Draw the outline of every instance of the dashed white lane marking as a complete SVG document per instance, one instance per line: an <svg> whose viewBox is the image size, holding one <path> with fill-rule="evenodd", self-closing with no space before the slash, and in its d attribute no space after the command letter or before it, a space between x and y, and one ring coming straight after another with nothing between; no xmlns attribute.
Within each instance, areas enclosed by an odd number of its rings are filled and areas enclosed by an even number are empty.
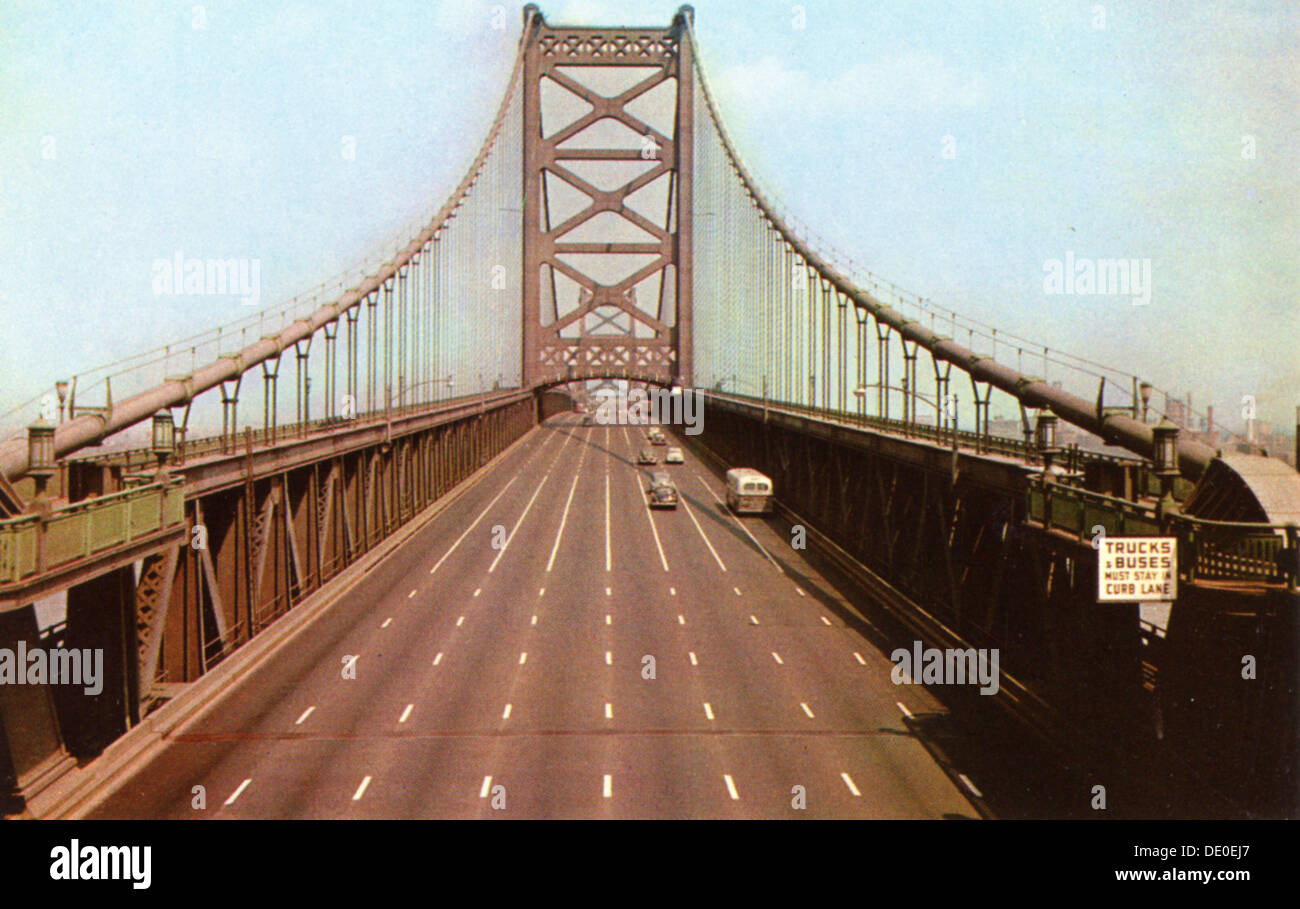
<svg viewBox="0 0 1300 909"><path fill-rule="evenodd" d="M733 586L733 590L736 595L741 595L741 592L739 588Z"/></svg>
<svg viewBox="0 0 1300 909"><path fill-rule="evenodd" d="M802 701L800 705L805 714L810 718L814 718L814 714L807 704Z"/></svg>
<svg viewBox="0 0 1300 909"><path fill-rule="evenodd" d="M522 665L526 663L527 657L527 652L521 652L519 658L519 664Z"/></svg>
<svg viewBox="0 0 1300 909"><path fill-rule="evenodd" d="M461 627L463 624L465 618L462 614L458 619L456 623L456 627Z"/></svg>
<svg viewBox="0 0 1300 909"><path fill-rule="evenodd" d="M975 786L967 776L963 773L958 775L959 778L968 789L978 798L982 798L982 794L979 789Z"/></svg>
<svg viewBox="0 0 1300 909"><path fill-rule="evenodd" d="M527 515L541 490L549 478L549 473L544 475L515 524L489 568L487 573L492 573L497 565L508 549L519 527Z"/></svg>
<svg viewBox="0 0 1300 909"><path fill-rule="evenodd" d="M685 498L681 498L681 503L691 521L718 565L723 572L727 571L726 566L704 532L701 526L687 503Z"/></svg>
<svg viewBox="0 0 1300 909"><path fill-rule="evenodd" d="M714 715L711 706L709 702L704 702L703 707L706 718L711 721L714 720Z"/></svg>
<svg viewBox="0 0 1300 909"><path fill-rule="evenodd" d="M605 651L605 661L606 665L612 665L612 651Z"/></svg>
<svg viewBox="0 0 1300 909"><path fill-rule="evenodd" d="M689 651L688 653L691 665L698 665L698 661L695 652Z"/></svg>
<svg viewBox="0 0 1300 909"><path fill-rule="evenodd" d="M363 796L371 781L372 777L368 775L363 779L352 797L352 801L359 801Z"/></svg>
<svg viewBox="0 0 1300 909"><path fill-rule="evenodd" d="M249 778L244 780L232 794L228 798L223 805L227 806L232 805L238 798L251 782L251 778Z"/></svg>
<svg viewBox="0 0 1300 909"><path fill-rule="evenodd" d="M502 716L502 719L507 719L511 716L512 706L510 703L507 703L504 708Z"/></svg>
<svg viewBox="0 0 1300 909"><path fill-rule="evenodd" d="M434 660L432 661L432 665L436 666L440 664L443 656L443 652L438 652L435 656Z"/></svg>
<svg viewBox="0 0 1300 909"><path fill-rule="evenodd" d="M308 707L300 716L296 721L294 725L300 725L315 711L315 705Z"/></svg>
<svg viewBox="0 0 1300 909"><path fill-rule="evenodd" d="M854 652L853 655L859 664L866 665L866 663L862 656L858 652Z"/></svg>
<svg viewBox="0 0 1300 909"><path fill-rule="evenodd" d="M751 624L755 625L759 625L759 620L752 614L749 616Z"/></svg>
<svg viewBox="0 0 1300 909"><path fill-rule="evenodd" d="M408 594L408 599L412 598L416 595L417 591L416 589L412 589Z"/></svg>
<svg viewBox="0 0 1300 909"><path fill-rule="evenodd" d="M676 592L675 587L670 587L670 595L676 596Z"/></svg>
<svg viewBox="0 0 1300 909"><path fill-rule="evenodd" d="M606 587L605 590L607 596L612 596L612 590L610 587Z"/></svg>
<svg viewBox="0 0 1300 909"><path fill-rule="evenodd" d="M846 786L854 797L860 797L861 793L850 776L846 772L842 772L840 775Z"/></svg>
<svg viewBox="0 0 1300 909"><path fill-rule="evenodd" d="M778 665L783 665L783 661L777 652L773 651L771 654Z"/></svg>
<svg viewBox="0 0 1300 909"><path fill-rule="evenodd" d="M683 615L679 614L677 617L678 621L680 625L685 625L685 620Z"/></svg>
<svg viewBox="0 0 1300 909"><path fill-rule="evenodd" d="M666 572L670 570L660 540L649 503L641 489L640 480L637 476L633 476L634 486L636 487L638 496L642 498L644 505L646 515L651 527L656 546L663 568Z"/></svg>
<svg viewBox="0 0 1300 909"><path fill-rule="evenodd" d="M730 774L724 774L724 780L731 799L738 800L739 796L733 780Z"/></svg>
<svg viewBox="0 0 1300 909"><path fill-rule="evenodd" d="M480 588L476 588L474 592L473 593L473 597L477 597L480 595L481 591L481 586Z"/></svg>
<svg viewBox="0 0 1300 909"><path fill-rule="evenodd" d="M605 479L605 571L609 573L612 569L612 556L610 510L610 495L609 476L606 472Z"/></svg>
<svg viewBox="0 0 1300 909"><path fill-rule="evenodd" d="M821 620L825 625L830 626L833 624L829 619L824 616L820 616Z"/></svg>
<svg viewBox="0 0 1300 909"><path fill-rule="evenodd" d="M579 475L575 473L562 515L562 517L548 562L546 568L546 572L551 572L567 521L567 517L576 487L576 483Z"/></svg>
<svg viewBox="0 0 1300 909"><path fill-rule="evenodd" d="M606 773L603 778L603 789L602 794L604 798L612 798L612 776Z"/></svg>
<svg viewBox="0 0 1300 909"><path fill-rule="evenodd" d="M796 591L798 595L806 597L806 594L801 587L796 587Z"/></svg>
<svg viewBox="0 0 1300 909"><path fill-rule="evenodd" d="M453 544L437 563L430 569L429 574L434 574L443 563L496 503L517 479L517 473L488 504L473 522Z"/></svg>
<svg viewBox="0 0 1300 909"><path fill-rule="evenodd" d="M489 794L492 778L491 774L484 777L481 787L479 798L486 798Z"/></svg>
<svg viewBox="0 0 1300 909"><path fill-rule="evenodd" d="M783 568L778 564L744 524L733 514L729 508L725 508L725 504L697 472L697 479L720 505L724 505L724 510L761 552L778 572L784 574Z"/></svg>
<svg viewBox="0 0 1300 909"><path fill-rule="evenodd" d="M530 624L535 626L538 620L538 616L536 614L532 614Z"/></svg>
<svg viewBox="0 0 1300 909"><path fill-rule="evenodd" d="M385 621L381 624L380 628L387 628L391 624L392 618L390 617L385 619Z"/></svg>
<svg viewBox="0 0 1300 909"><path fill-rule="evenodd" d="M544 596L545 591L546 587L543 587L539 588L538 594L537 594L539 598Z"/></svg>
<svg viewBox="0 0 1300 909"><path fill-rule="evenodd" d="M399 724L404 724L407 720L413 710L413 704L408 704L403 711L398 720Z"/></svg>
<svg viewBox="0 0 1300 909"><path fill-rule="evenodd" d="M606 719L612 719L612 704L606 701L604 713Z"/></svg>
<svg viewBox="0 0 1300 909"><path fill-rule="evenodd" d="M910 719L914 718L914 717L910 710L901 702L896 702L896 704L905 716Z"/></svg>

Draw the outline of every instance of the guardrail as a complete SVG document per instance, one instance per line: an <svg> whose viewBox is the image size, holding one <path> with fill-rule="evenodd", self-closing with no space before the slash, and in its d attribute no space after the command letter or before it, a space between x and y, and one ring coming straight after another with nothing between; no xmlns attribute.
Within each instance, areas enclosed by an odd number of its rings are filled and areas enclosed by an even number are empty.
<svg viewBox="0 0 1300 909"><path fill-rule="evenodd" d="M12 583L184 523L183 478L169 477L164 481L55 507L44 516L35 513L0 520L0 584Z"/></svg>
<svg viewBox="0 0 1300 909"><path fill-rule="evenodd" d="M343 426L354 426L376 421L397 419L414 414L461 407L470 402L482 402L489 408L498 397L518 394L521 389L504 389L500 391L446 398L439 401L381 408L360 412L349 418L335 416L301 423L280 424L269 429L246 428L243 433L220 434L182 440L178 430L175 454L168 463L172 467L182 467L186 459L216 454L236 454L246 446L265 447L281 441L289 441ZM70 456L67 461L82 464L92 464L109 462L121 464L125 474L156 469L157 460L150 448L143 447L117 450L91 455Z"/></svg>
<svg viewBox="0 0 1300 909"><path fill-rule="evenodd" d="M702 389L706 395L721 399L733 399L774 412L786 412L809 416L849 427L874 429L909 438L918 438L947 446L954 444L983 453L1012 457L1033 464L1041 463L1041 456L1035 446L1020 439L941 427L896 419L863 415L786 402L776 402L756 396ZM1067 471L1076 471L1091 463L1146 466L1143 459L1090 451L1075 444L1062 449L1058 461Z"/></svg>

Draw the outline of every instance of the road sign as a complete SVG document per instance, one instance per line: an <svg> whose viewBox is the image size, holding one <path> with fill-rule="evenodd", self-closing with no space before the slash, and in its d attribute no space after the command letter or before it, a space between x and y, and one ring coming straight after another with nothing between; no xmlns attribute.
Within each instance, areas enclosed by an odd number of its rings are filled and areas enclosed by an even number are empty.
<svg viewBox="0 0 1300 909"><path fill-rule="evenodd" d="M1173 537L1108 536L1100 540L1098 556L1098 602L1138 602L1171 601L1177 598L1177 540Z"/></svg>

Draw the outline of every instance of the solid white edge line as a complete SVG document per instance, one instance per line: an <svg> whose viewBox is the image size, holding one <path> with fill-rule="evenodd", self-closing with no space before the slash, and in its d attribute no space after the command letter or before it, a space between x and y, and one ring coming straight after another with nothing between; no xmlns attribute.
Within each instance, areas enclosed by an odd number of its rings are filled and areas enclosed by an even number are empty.
<svg viewBox="0 0 1300 909"><path fill-rule="evenodd" d="M727 572L726 566L704 532L701 526L698 522L684 497L680 497L680 501L694 526L722 571Z"/></svg>
<svg viewBox="0 0 1300 909"><path fill-rule="evenodd" d="M639 478L635 474L633 478L639 497L642 499L646 514L652 530L653 535L663 568L667 572L670 570L664 553L653 517L652 511L641 487Z"/></svg>
<svg viewBox="0 0 1300 909"><path fill-rule="evenodd" d="M979 790L963 772L957 776L973 794L978 798L983 798L982 794Z"/></svg>
<svg viewBox="0 0 1300 909"><path fill-rule="evenodd" d="M565 506L552 550L546 568L546 572L551 572L567 521L567 517L576 487L576 483L578 479L578 473L575 474Z"/></svg>
<svg viewBox="0 0 1300 909"><path fill-rule="evenodd" d="M475 520L453 544L438 562L430 569L429 574L433 575L443 563L504 494L518 477L518 473L507 482L507 483L497 495L484 509Z"/></svg>
<svg viewBox="0 0 1300 909"><path fill-rule="evenodd" d="M530 510L541 490L549 478L549 471L543 477L511 531L501 549L489 567L488 573L492 573L497 565L508 549L517 531Z"/></svg>

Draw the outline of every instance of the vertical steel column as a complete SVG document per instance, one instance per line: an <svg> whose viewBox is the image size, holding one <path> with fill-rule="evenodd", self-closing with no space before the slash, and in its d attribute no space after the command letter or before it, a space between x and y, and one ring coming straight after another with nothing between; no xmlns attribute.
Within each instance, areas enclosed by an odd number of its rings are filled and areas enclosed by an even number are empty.
<svg viewBox="0 0 1300 909"><path fill-rule="evenodd" d="M915 424L917 419L915 411L916 407L918 378L916 365L918 342L909 340L900 334L900 343L902 347L905 362L904 367L903 393L904 421L910 424Z"/></svg>
<svg viewBox="0 0 1300 909"><path fill-rule="evenodd" d="M325 417L327 421L334 417L334 400L336 393L336 352L335 342L339 325L337 319L323 326L325 341L326 358L325 373Z"/></svg>
<svg viewBox="0 0 1300 909"><path fill-rule="evenodd" d="M264 439L268 445L274 445L276 438L277 379L280 362L280 356L278 352L274 358L265 360L261 363L264 380Z"/></svg>
<svg viewBox="0 0 1300 909"><path fill-rule="evenodd" d="M868 311L855 305L854 310L857 326L857 386L854 391L858 401L858 414L860 423L865 424L865 408L868 361L867 353L869 346L867 327L869 316Z"/></svg>
<svg viewBox="0 0 1300 909"><path fill-rule="evenodd" d="M377 310L379 298L379 291L377 290L367 297L367 405L368 411L373 412L377 409L375 397L376 389L377 353Z"/></svg>
<svg viewBox="0 0 1300 909"><path fill-rule="evenodd" d="M307 395L307 362L312 336L295 343L296 368L296 391L297 397L296 415L298 427L298 437L305 437L308 408Z"/></svg>
<svg viewBox="0 0 1300 909"><path fill-rule="evenodd" d="M349 415L355 415L357 409L357 370L358 366L357 331L357 321L360 314L360 305L347 309L346 316L348 329L347 334L346 392L350 400Z"/></svg>
<svg viewBox="0 0 1300 909"><path fill-rule="evenodd" d="M234 450L234 435L237 431L237 410L238 396L243 375L242 373L234 380L233 387L228 388L228 382L222 382L220 387L222 402L222 453L228 453Z"/></svg>
<svg viewBox="0 0 1300 909"><path fill-rule="evenodd" d="M398 283L398 304L397 355L398 371L397 382L398 386L397 395L399 408L404 407L406 394L407 344L407 276L408 268L404 267L399 270Z"/></svg>
<svg viewBox="0 0 1300 909"><path fill-rule="evenodd" d="M538 39L543 20L535 5L524 8L524 56L522 82L522 166L523 211L522 216L522 307L521 383L526 389L539 380L540 272L543 259L542 240L540 233L542 184L540 85L540 44Z"/></svg>
<svg viewBox="0 0 1300 909"><path fill-rule="evenodd" d="M888 341L892 327L876 318L875 323L878 345L878 407L877 416L883 419L888 419L889 361L890 357L888 345Z"/></svg>
<svg viewBox="0 0 1300 909"><path fill-rule="evenodd" d="M385 282L383 287L384 297L383 335L384 389L384 409L386 416L392 405L393 393L393 280L390 276Z"/></svg>

